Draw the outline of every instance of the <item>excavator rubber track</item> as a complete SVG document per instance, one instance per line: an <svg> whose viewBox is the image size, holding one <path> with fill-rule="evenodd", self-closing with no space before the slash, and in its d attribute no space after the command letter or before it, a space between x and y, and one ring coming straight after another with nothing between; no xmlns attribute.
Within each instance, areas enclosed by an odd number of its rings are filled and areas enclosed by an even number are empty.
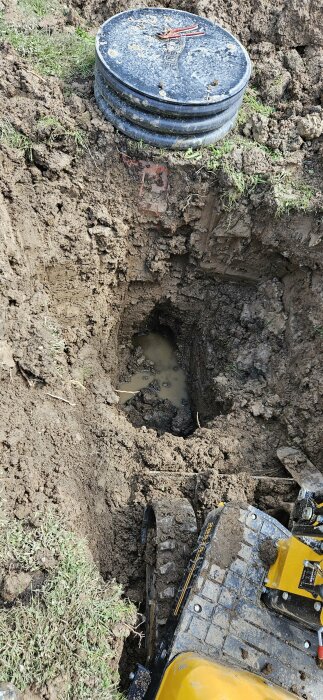
<svg viewBox="0 0 323 700"><path fill-rule="evenodd" d="M157 647L162 641L166 626L173 607L176 594L185 569L197 539L197 525L193 508L186 499L167 500L151 503L145 510L142 534L142 542L145 546L146 578L146 650L148 663L154 656Z"/></svg>

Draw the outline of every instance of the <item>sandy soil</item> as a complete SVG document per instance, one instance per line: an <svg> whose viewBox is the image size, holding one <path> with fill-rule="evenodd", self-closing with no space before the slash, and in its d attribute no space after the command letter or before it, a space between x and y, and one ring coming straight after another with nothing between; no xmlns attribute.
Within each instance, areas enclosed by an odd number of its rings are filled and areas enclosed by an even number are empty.
<svg viewBox="0 0 323 700"><path fill-rule="evenodd" d="M322 462L323 231L318 186L323 145L322 96L323 39L319 19L319 2L241 3L180 1L177 6L217 19L244 41L254 61L253 81L264 101L276 107L271 117L253 116L242 129L250 139L283 153L281 168L304 178L314 190L313 207L278 218L270 187L263 187L241 197L228 212L222 194L231 186L223 172L211 173L186 159L132 146L103 119L94 102L91 79L72 82L69 91L60 79L38 77L8 43L2 47L0 70L2 89L0 113L33 142L33 159L3 144L0 150L0 216L1 322L0 326L1 464L8 506L17 518L27 518L51 504L76 531L86 535L104 576L117 578L133 601L140 603L143 595L143 565L138 539L144 504L152 497L168 494L189 496L199 517L220 500L249 500L284 519L297 490L278 460L275 451L283 445L299 446L318 467ZM181 361L188 377L193 415L198 412L201 427L187 438L132 425L118 403L117 386L128 361L132 335L155 320L169 327L176 337ZM105 3L81 0L70 4L69 22L96 26L108 15L130 6L128 2L112 1L107 12ZM232 157L246 173L267 173L274 167L265 152L256 148L245 153L237 148ZM39 128L40 117L55 116L67 130L82 129L87 135L87 146L81 153L64 132L52 139L50 129ZM150 163L163 168L165 186L154 199L151 186L156 175Z"/></svg>

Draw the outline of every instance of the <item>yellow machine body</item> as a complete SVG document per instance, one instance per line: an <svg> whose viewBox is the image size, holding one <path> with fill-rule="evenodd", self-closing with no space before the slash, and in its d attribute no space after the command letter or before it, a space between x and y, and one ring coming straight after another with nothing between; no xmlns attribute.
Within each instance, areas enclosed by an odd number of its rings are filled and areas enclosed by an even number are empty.
<svg viewBox="0 0 323 700"><path fill-rule="evenodd" d="M315 600L314 596L309 591L299 587L304 568L304 562L308 561L314 563L321 564L323 569L323 553L319 554L315 552L312 548L300 541L297 537L291 536L289 539L278 541L278 555L275 561L270 568L268 574L268 579L266 583L266 588L276 589L300 596L310 599ZM323 575L318 572L314 580L315 585L323 584ZM315 599L322 602L322 598L319 597ZM323 613L321 619L323 625Z"/></svg>
<svg viewBox="0 0 323 700"><path fill-rule="evenodd" d="M262 678L247 671L241 670L201 657L194 653L186 652L177 656L166 669L155 700L295 700L297 696L268 683Z"/></svg>

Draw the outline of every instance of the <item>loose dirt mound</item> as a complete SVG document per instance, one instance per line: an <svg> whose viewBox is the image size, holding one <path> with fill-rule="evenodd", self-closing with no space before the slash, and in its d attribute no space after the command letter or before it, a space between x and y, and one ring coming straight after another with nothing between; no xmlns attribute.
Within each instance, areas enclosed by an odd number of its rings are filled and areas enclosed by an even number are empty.
<svg viewBox="0 0 323 700"><path fill-rule="evenodd" d="M27 517L52 504L77 532L86 535L104 576L118 579L135 602L143 600L143 566L138 541L144 503L163 494L189 496L199 516L220 500L246 499L284 518L295 495L295 487L275 456L279 445L298 445L318 467L322 456L323 231L318 187L322 149L322 80L323 42L318 18L319 3L280 2L273 10L267 3L206 3L198 0L177 5L221 21L244 41L254 61L253 91L249 92L237 131L216 149L194 154L166 154L128 142L103 119L94 102L91 74L55 77L55 66L46 70L38 57L9 34L8 22L18 21L10 3L2 2L7 23L2 31L1 80L0 221L1 314L0 365L2 467L8 504L17 518ZM129 359L133 334L151 326L153 317L172 331L188 378L193 416L199 415L200 426L187 438L132 425L118 404L117 386ZM75 34L83 42L107 15L106 3L72 2L64 14L35 20L33 31L42 32L49 25L67 37ZM127 2L112 2L108 15L128 7Z"/></svg>

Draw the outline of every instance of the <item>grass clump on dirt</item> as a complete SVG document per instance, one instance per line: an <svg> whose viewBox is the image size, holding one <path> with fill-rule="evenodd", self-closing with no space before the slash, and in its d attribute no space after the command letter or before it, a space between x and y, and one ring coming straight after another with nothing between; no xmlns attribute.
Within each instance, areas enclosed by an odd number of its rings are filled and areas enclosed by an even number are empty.
<svg viewBox="0 0 323 700"><path fill-rule="evenodd" d="M58 0L18 0L18 7L22 9L26 14L30 14L34 15L39 18L43 18L50 14L57 14L60 10L60 5Z"/></svg>
<svg viewBox="0 0 323 700"><path fill-rule="evenodd" d="M120 587L116 583L105 584L102 579L93 561L85 543L63 528L53 517L46 517L35 526L3 518L0 524L0 581L16 571L25 572L32 576L38 575L44 561L51 562L38 590L33 591L27 602L17 598L9 609L0 608L0 673L2 682L12 682L20 691L31 687L35 693L59 685L59 697L67 700L95 698L105 700L120 697L117 688L118 677L114 669L115 649L127 632L135 617L134 608L122 599Z"/></svg>
<svg viewBox="0 0 323 700"><path fill-rule="evenodd" d="M80 27L72 32L51 31L36 28L26 29L20 28L8 23L0 17L0 40L6 40L15 48L20 55L28 60L36 71L43 75L51 75L66 79L76 76L87 77L92 73L94 62L94 49L95 39Z"/></svg>
<svg viewBox="0 0 323 700"><path fill-rule="evenodd" d="M11 148L17 149L24 152L31 158L32 152L32 143L30 139L19 131L13 126L9 120L0 120L0 144L3 144Z"/></svg>
<svg viewBox="0 0 323 700"><path fill-rule="evenodd" d="M238 125L244 125L248 119L251 115L256 114L268 117L274 112L274 108L269 105L264 104L260 99L257 90L253 88L248 87L244 95L243 102L239 112L237 121Z"/></svg>
<svg viewBox="0 0 323 700"><path fill-rule="evenodd" d="M293 210L306 211L310 208L314 194L312 189L305 183L298 179L294 178L288 173L285 170L271 177L271 183L273 188L273 192L277 208L277 215L281 216L288 213Z"/></svg>
<svg viewBox="0 0 323 700"><path fill-rule="evenodd" d="M194 149L190 148L185 152L184 157L186 159L195 162L201 161L201 167L210 171L217 170L220 166L224 156L231 153L236 144L235 139L229 139L223 141L218 144L209 146L205 148Z"/></svg>
<svg viewBox="0 0 323 700"><path fill-rule="evenodd" d="M48 133L48 142L53 143L62 138L66 138L68 141L73 142L77 149L78 150L84 150L87 146L88 141L86 133L82 129L72 128L66 128L55 116L43 116L37 122L37 126L40 132Z"/></svg>

